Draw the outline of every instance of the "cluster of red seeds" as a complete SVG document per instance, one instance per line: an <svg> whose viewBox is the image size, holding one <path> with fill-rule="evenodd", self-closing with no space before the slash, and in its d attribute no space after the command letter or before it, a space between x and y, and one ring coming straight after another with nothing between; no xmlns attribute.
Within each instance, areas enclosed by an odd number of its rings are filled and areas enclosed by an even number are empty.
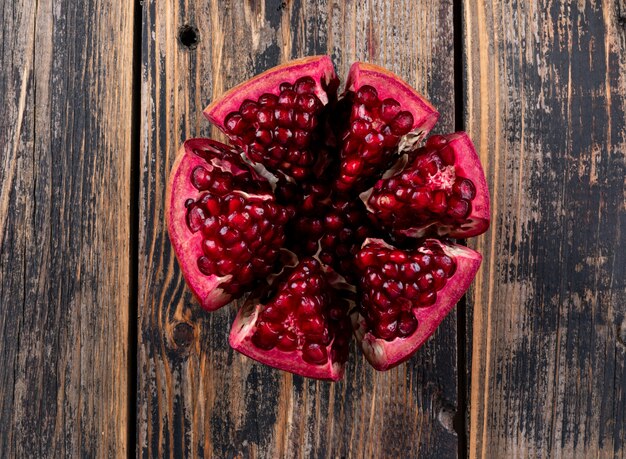
<svg viewBox="0 0 626 459"><path fill-rule="evenodd" d="M341 155L340 172L336 186L339 191L361 190L369 185L366 179L373 176L389 167L397 155L397 147L400 137L410 132L414 121L412 114L407 111L402 111L400 103L390 97L380 101L376 88L366 85L358 89L356 93L348 92L343 101L351 106L349 129L343 134Z"/></svg>
<svg viewBox="0 0 626 459"><path fill-rule="evenodd" d="M282 280L275 283L271 298L259 315L256 330L251 338L254 345L261 349L268 350L275 348L285 352L300 350L305 361L311 364L320 365L327 364L329 357L334 362L347 360L351 328L347 314L347 304L337 297L327 280L319 262L312 258L306 258L284 276ZM330 357L326 348L332 341Z"/></svg>
<svg viewBox="0 0 626 459"><path fill-rule="evenodd" d="M319 183L303 184L300 190L288 183L283 183L277 190L277 199L294 209L295 215L287 227L287 247L299 256L312 256L317 254L320 260L337 271L348 280L355 281L357 274L354 269L354 258L367 236L372 237L375 232L367 215L367 211L361 200L334 194L329 184Z"/></svg>
<svg viewBox="0 0 626 459"><path fill-rule="evenodd" d="M292 84L285 82L280 85L280 92L278 96L267 93L260 96L257 101L247 99L241 103L238 111L229 113L224 122L226 131L237 144L243 147L251 160L261 163L273 171L280 171L296 179L302 179L310 175L317 158L317 152L310 148L316 138L315 130L318 124L319 114L323 108L323 104L315 94L316 82L310 77L302 77Z"/></svg>
<svg viewBox="0 0 626 459"><path fill-rule="evenodd" d="M456 223L466 218L471 213L471 202L476 194L475 186L470 180L457 175L455 168L455 152L443 136L432 136L426 146L416 151L411 164L403 170L391 177L377 182L368 200L368 205L375 210L376 217L387 229L397 230L415 226L416 222L423 226L427 226L436 222L444 223Z"/></svg>
<svg viewBox="0 0 626 459"><path fill-rule="evenodd" d="M429 244L421 247L414 251L403 251L371 246L364 247L358 254L356 263L362 272L360 305L361 313L365 318L372 333L377 337L390 341L396 338L409 336L415 331L418 324L412 309L434 305L437 298L437 291L441 290L455 271L456 265L453 259L446 255L437 244Z"/></svg>
<svg viewBox="0 0 626 459"><path fill-rule="evenodd" d="M235 191L223 196L206 192L196 201L190 199L186 202L187 212L187 224L192 232L202 231L203 236L202 247L204 255L198 258L198 268L204 275L232 276L231 281L224 284L224 290L236 297L242 293L242 287L247 286L256 279L262 278L272 272L280 250L285 241L284 226L291 216L287 210L271 201L256 197L249 197L244 193Z"/></svg>

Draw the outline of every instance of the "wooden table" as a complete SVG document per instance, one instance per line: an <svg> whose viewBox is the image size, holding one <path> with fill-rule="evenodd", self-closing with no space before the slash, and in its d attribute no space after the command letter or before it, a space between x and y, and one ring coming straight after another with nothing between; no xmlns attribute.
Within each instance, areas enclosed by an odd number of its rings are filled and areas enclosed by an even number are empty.
<svg viewBox="0 0 626 459"><path fill-rule="evenodd" d="M626 139L626 3L622 0L551 1L395 0L344 1L94 0L6 0L1 8L0 85L0 457L8 457L175 457L388 457L403 458L626 457L626 216L624 191ZM389 373L376 373L353 351L344 382L332 384L306 380L253 363L227 347L227 333L236 310L233 305L210 315L199 310L181 276L164 228L164 186L179 144L187 137L217 134L201 116L201 108L226 89L267 68L294 57L330 53L341 76L356 59L390 67L430 98L442 114L436 132L466 129L477 143L492 193L492 228L470 243L486 256L473 288L414 359Z"/></svg>

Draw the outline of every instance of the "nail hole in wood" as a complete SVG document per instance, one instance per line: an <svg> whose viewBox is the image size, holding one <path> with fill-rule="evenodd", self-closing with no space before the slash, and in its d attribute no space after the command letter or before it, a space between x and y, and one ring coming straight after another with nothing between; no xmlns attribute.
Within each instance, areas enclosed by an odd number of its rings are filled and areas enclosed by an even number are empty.
<svg viewBox="0 0 626 459"><path fill-rule="evenodd" d="M173 330L172 335L173 340L177 347L184 349L188 348L192 344L194 337L194 330L192 326L186 323L182 322L176 325Z"/></svg>
<svg viewBox="0 0 626 459"><path fill-rule="evenodd" d="M199 31L196 27L188 24L180 27L178 33L178 39L180 44L185 48L189 50L193 50L196 49L200 40Z"/></svg>

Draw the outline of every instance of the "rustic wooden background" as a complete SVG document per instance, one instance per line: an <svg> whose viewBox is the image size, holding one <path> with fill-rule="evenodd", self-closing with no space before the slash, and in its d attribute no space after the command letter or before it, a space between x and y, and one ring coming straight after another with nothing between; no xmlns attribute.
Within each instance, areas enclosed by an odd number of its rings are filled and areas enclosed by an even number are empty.
<svg viewBox="0 0 626 459"><path fill-rule="evenodd" d="M0 10L0 264L0 457L317 457L626 458L626 165L626 2L622 0L392 0L339 1L107 0L5 0ZM226 337L237 305L207 315L199 310L182 279L167 238L163 216L166 178L178 147L185 137L217 134L201 116L201 109L222 91L267 68L299 56L330 53L341 76L356 59L390 67L430 98L443 114L436 131L468 130L478 146L492 192L493 222L490 232L470 242L486 256L472 291L411 362L387 373L376 373L353 351L344 382L334 384L310 381L259 365L229 350Z"/></svg>

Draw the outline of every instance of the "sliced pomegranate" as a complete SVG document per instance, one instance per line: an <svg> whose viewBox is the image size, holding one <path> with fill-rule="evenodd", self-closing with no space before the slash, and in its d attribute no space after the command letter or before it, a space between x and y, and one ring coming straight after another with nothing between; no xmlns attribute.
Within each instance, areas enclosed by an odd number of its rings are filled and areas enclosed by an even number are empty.
<svg viewBox="0 0 626 459"><path fill-rule="evenodd" d="M275 172L279 171L293 178L300 180L310 176L316 166L323 168L327 161L328 151L325 123L322 119L322 111L329 101L335 101L338 82L332 62L328 56L316 56L290 62L267 71L233 88L205 109L204 114L213 123L227 134L234 144L243 148L245 153L252 161L263 164L268 170Z"/></svg>
<svg viewBox="0 0 626 459"><path fill-rule="evenodd" d="M344 96L339 105L336 124L340 127L341 153L336 189L342 192L359 192L369 187L398 159L400 150L414 144L434 126L439 115L431 104L399 77L378 66L358 62L353 64L348 75Z"/></svg>
<svg viewBox="0 0 626 459"><path fill-rule="evenodd" d="M342 377L352 333L348 312L349 304L336 293L334 277L314 258L304 258L296 267L288 268L261 298L249 299L239 312L232 327L229 339L230 345L236 350L258 361L279 369L312 378L336 381Z"/></svg>
<svg viewBox="0 0 626 459"><path fill-rule="evenodd" d="M184 277L204 309L214 310L252 290L230 331L230 343L238 351L268 365L313 378L339 380L346 360L351 333L355 334L368 360L379 370L390 368L410 357L432 333L468 287L481 263L481 256L470 249L435 239L414 238L467 237L483 233L489 225L489 193L472 141L463 133L431 137L421 149L418 144L439 118L437 111L401 78L379 67L359 62L352 65L342 97L337 98L338 81L329 56L315 56L283 64L236 86L206 108L203 114L229 137L230 147L205 138L186 141L170 174L167 198L168 231ZM383 237L403 245L401 250L386 244ZM358 305L348 313L357 298Z"/></svg>
<svg viewBox="0 0 626 459"><path fill-rule="evenodd" d="M474 278L483 258L478 252L463 246L441 242L435 239L426 239L416 250L399 250L379 239L367 239L357 257L356 264L360 272L359 293L359 305L353 315L355 335L368 361L378 370L387 370L407 360L428 338L463 295Z"/></svg>
<svg viewBox="0 0 626 459"><path fill-rule="evenodd" d="M375 219L386 229L397 235L412 237L423 237L427 235L446 236L457 238L472 237L483 233L488 229L490 220L489 201L489 192L481 165L473 144L466 133L461 132L444 136L436 135L429 138L426 145L410 154L411 163L390 177L379 180L373 188L361 196Z"/></svg>
<svg viewBox="0 0 626 459"><path fill-rule="evenodd" d="M246 165L238 154L228 147L210 139L191 139L184 143L171 173L166 201L169 234L184 277L204 308L208 310L215 310L247 291L257 279L265 278L272 270L285 239L284 226L290 216L285 208L275 203L268 182Z"/></svg>

